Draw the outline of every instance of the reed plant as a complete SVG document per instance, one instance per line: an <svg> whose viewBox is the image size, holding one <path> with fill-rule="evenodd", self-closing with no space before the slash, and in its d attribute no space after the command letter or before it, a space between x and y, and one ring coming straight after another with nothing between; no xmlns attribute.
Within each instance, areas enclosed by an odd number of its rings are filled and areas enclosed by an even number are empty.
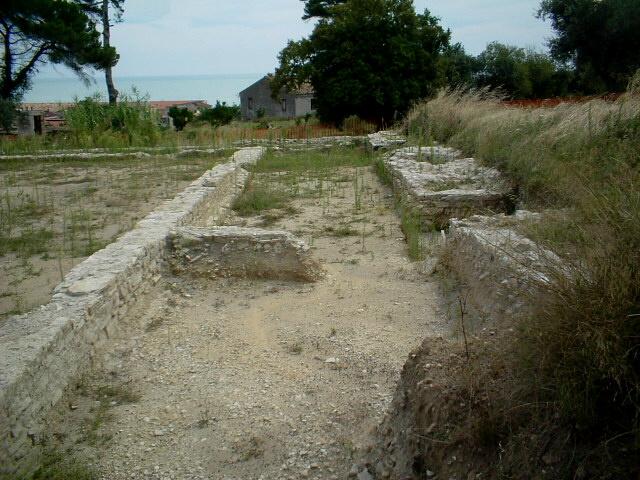
<svg viewBox="0 0 640 480"><path fill-rule="evenodd" d="M466 437L473 448L488 448L497 458L493 478L533 478L544 467L556 478L636 478L639 472L640 438L640 95L638 74L625 94L614 101L593 100L547 108L506 107L499 94L486 90L445 90L432 100L414 107L405 122L408 132L458 148L508 175L518 188L522 208L553 210L529 230L540 244L563 255L563 266L549 267L547 287L537 299L533 313L515 324L515 334L495 351L481 347L476 357L484 360L474 368L473 380L468 386L475 398L487 398L487 402L469 408ZM500 372L501 385L495 389L496 372Z"/></svg>

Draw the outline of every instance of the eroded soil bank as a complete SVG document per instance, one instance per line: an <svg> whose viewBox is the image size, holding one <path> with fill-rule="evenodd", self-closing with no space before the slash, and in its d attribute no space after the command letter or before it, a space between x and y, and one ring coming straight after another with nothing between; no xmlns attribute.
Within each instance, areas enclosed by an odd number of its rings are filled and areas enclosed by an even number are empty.
<svg viewBox="0 0 640 480"><path fill-rule="evenodd" d="M426 337L447 336L446 308L441 305L438 284L419 273L418 263L410 262L391 193L377 181L371 167L342 167L329 173L286 175L277 172L255 174L253 181L294 192L286 201L286 213L234 219L231 223L287 230L308 241L327 274L317 284L228 278L194 280L186 277L166 277L156 293L141 306L90 375L62 402L50 429L60 451L68 450L81 460L89 463L106 479L154 478L195 479L254 479L345 478L389 404L406 357Z"/></svg>

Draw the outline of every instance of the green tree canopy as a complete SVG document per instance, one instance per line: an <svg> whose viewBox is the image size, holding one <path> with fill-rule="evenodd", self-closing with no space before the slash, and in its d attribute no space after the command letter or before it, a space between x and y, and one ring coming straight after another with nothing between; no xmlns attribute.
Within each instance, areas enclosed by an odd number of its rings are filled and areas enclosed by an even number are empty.
<svg viewBox="0 0 640 480"><path fill-rule="evenodd" d="M314 5L328 8L326 15L321 17L310 37L299 42L290 42L280 55L280 66L276 71L274 82L275 92L281 86L294 86L309 80L314 87L318 114L323 120L338 123L348 116L355 115L372 120L391 122L397 114L403 114L413 101L432 94L439 83L438 58L449 42L450 33L439 26L438 20L427 11L422 15L416 14L411 0L349 0L345 2L307 2L307 7Z"/></svg>
<svg viewBox="0 0 640 480"><path fill-rule="evenodd" d="M640 0L545 0L541 3L538 15L544 19L549 18L557 36L550 43L552 55L560 61L574 64L580 85L586 93L600 92L608 90L622 91L635 71L640 68Z"/></svg>
<svg viewBox="0 0 640 480"><path fill-rule="evenodd" d="M193 120L194 116L193 112L185 108L180 108L176 106L171 106L168 112L168 116L172 118L174 127L178 131L182 131L189 122Z"/></svg>
<svg viewBox="0 0 640 480"><path fill-rule="evenodd" d="M4 99L16 98L27 88L31 77L41 63L48 62L65 65L80 75L83 75L83 67L88 66L100 69L113 64L117 58L115 48L101 46L95 22L90 17L81 3L70 1L46 0L3 0L0 4L0 39L3 43L2 56L2 70L0 74L0 97Z"/></svg>
<svg viewBox="0 0 640 480"><path fill-rule="evenodd" d="M533 50L492 42L487 47L477 58L475 65L475 85L482 87L501 88L510 96L517 99L532 98L545 98L562 95L566 95L571 77L570 73L565 69L560 67L546 54Z"/></svg>
<svg viewBox="0 0 640 480"><path fill-rule="evenodd" d="M216 127L229 124L240 116L240 107L236 105L228 105L224 102L217 101L214 107L202 110L199 115L198 120L210 123L212 126Z"/></svg>
<svg viewBox="0 0 640 480"><path fill-rule="evenodd" d="M336 5L345 3L347 0L302 0L305 4L305 6L303 19L308 19L316 17L321 18L326 18L331 16L330 12L332 7Z"/></svg>

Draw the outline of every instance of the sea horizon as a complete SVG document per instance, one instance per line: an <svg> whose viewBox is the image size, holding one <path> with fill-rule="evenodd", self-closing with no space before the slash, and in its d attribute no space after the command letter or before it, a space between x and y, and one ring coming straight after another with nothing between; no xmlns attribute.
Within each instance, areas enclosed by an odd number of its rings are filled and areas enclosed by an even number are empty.
<svg viewBox="0 0 640 480"><path fill-rule="evenodd" d="M212 105L217 101L225 102L230 105L239 103L239 92L261 78L265 74L221 74L199 75L164 75L118 76L114 77L114 82L121 95L131 96L134 86L140 95L151 100L205 100ZM78 77L56 77L49 75L34 76L31 88L23 95L23 103L66 103L98 94L103 99L108 99L104 78L100 76L92 76L89 85L85 85Z"/></svg>

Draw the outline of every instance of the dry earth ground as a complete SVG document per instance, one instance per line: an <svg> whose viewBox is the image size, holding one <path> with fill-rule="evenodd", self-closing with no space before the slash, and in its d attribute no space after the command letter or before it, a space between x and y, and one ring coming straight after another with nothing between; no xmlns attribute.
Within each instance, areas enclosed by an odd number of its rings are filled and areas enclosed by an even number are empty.
<svg viewBox="0 0 640 480"><path fill-rule="evenodd" d="M172 198L188 184L226 156L228 152L218 154L189 157L177 159L169 156L77 159L0 159L0 264L3 274L0 278L0 323L10 314L25 312L49 301L52 290L69 270L89 255L115 240L117 236L131 229L137 221L156 208L163 200Z"/></svg>
<svg viewBox="0 0 640 480"><path fill-rule="evenodd" d="M410 262L390 191L379 183L371 167L343 167L326 176L257 173L252 182L294 192L283 211L270 211L260 216L233 219L231 223L282 229L296 233L312 245L314 254L326 270L326 277L314 284L264 280L221 278L206 281L167 276L163 287L138 308L91 374L61 402L50 426L54 446L91 465L105 479L331 479L346 478L361 448L365 446L391 400L402 367L410 351L427 336L448 336L446 308L441 302L438 283L419 273L418 263Z"/></svg>

